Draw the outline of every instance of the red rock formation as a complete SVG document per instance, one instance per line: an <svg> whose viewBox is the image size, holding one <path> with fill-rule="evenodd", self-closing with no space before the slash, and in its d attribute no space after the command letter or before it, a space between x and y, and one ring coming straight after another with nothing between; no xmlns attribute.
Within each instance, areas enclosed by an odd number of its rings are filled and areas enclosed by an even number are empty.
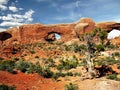
<svg viewBox="0 0 120 90"><path fill-rule="evenodd" d="M117 45L120 46L120 36L118 37L117 37L111 40L111 42L113 45Z"/></svg>
<svg viewBox="0 0 120 90"><path fill-rule="evenodd" d="M4 44L6 45L18 43L22 44L27 43L42 42L46 41L46 37L48 38L52 38L53 41L56 40L54 36L52 35L53 36L49 35L53 33L57 33L62 36L61 37L60 41L70 41L72 39L76 38L76 33L74 32L80 33L78 34L83 34L88 32L92 32L93 29L97 27L100 28L104 29L108 31L111 31L113 29L119 29L120 31L120 23L112 22L104 22L95 24L95 23L92 19L88 18L81 18L77 23L65 24L46 25L40 24L29 24L23 25L18 28L11 28L4 32L4 33L6 33L12 36L13 37L6 38L5 40L1 40L4 39L6 36L6 34L3 34L3 32L0 32L0 42L3 46Z"/></svg>
<svg viewBox="0 0 120 90"><path fill-rule="evenodd" d="M87 33L88 32L92 32L92 31L95 27L95 23L92 19L88 18L81 18L79 22L77 24L74 29L76 33L80 35L83 34Z"/></svg>
<svg viewBox="0 0 120 90"><path fill-rule="evenodd" d="M64 39L67 35L71 34L74 28L75 24L66 24L52 25L42 25L36 24L33 24L29 25L24 25L20 26L19 31L20 29L21 43L29 43L27 42L31 43L41 41L45 41L45 38L51 33L52 34L53 33L57 33L61 35L61 39Z"/></svg>
<svg viewBox="0 0 120 90"><path fill-rule="evenodd" d="M120 23L114 22L100 22L99 24L98 22L95 26L103 29L108 31L109 32L114 29L116 29L120 30Z"/></svg>

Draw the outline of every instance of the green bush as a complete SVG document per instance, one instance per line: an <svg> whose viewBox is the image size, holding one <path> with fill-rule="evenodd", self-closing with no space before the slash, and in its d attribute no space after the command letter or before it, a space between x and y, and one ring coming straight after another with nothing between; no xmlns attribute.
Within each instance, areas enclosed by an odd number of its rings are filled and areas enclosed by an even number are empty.
<svg viewBox="0 0 120 90"><path fill-rule="evenodd" d="M65 74L61 72L57 72L59 73L54 73L52 77L55 81L56 80L60 77L65 77Z"/></svg>
<svg viewBox="0 0 120 90"><path fill-rule="evenodd" d="M120 69L120 65L119 64L118 69Z"/></svg>
<svg viewBox="0 0 120 90"><path fill-rule="evenodd" d="M64 87L64 90L78 90L79 89L78 85L70 83L68 85L67 83Z"/></svg>
<svg viewBox="0 0 120 90"><path fill-rule="evenodd" d="M96 44L96 48L98 52L106 50L105 49L105 48L102 44L98 44L97 46Z"/></svg>
<svg viewBox="0 0 120 90"><path fill-rule="evenodd" d="M56 80L59 78L59 75L55 73L54 73L52 77L55 81Z"/></svg>
<svg viewBox="0 0 120 90"><path fill-rule="evenodd" d="M0 64L0 70L7 71L11 73L15 72L13 71L15 64L15 62L11 60L7 60L9 61L1 61Z"/></svg>
<svg viewBox="0 0 120 90"><path fill-rule="evenodd" d="M107 45L107 48L110 49L114 49L119 48L117 46L113 45L109 44L111 45Z"/></svg>
<svg viewBox="0 0 120 90"><path fill-rule="evenodd" d="M25 73L25 72L32 73L34 71L34 67L35 67L32 63L22 60L18 61L15 63L15 68Z"/></svg>
<svg viewBox="0 0 120 90"><path fill-rule="evenodd" d="M55 64L53 63L55 63L52 58L48 58L45 62L46 65L47 63L49 67L55 67Z"/></svg>
<svg viewBox="0 0 120 90"><path fill-rule="evenodd" d="M31 54L35 54L35 51L33 50L30 51Z"/></svg>
<svg viewBox="0 0 120 90"><path fill-rule="evenodd" d="M62 70L64 66L61 64L60 63L57 67L57 69L61 71Z"/></svg>
<svg viewBox="0 0 120 90"><path fill-rule="evenodd" d="M109 75L105 78L113 80L120 81L120 78L117 77L117 74L111 74Z"/></svg>
<svg viewBox="0 0 120 90"><path fill-rule="evenodd" d="M65 45L63 46L65 46L65 50L68 51L72 50L70 49L72 48L68 45L69 46Z"/></svg>
<svg viewBox="0 0 120 90"><path fill-rule="evenodd" d="M63 70L61 69L65 70L68 70L74 68L76 68L78 64L78 61L76 57L74 55L72 59L60 60L60 63L57 67L58 70Z"/></svg>
<svg viewBox="0 0 120 90"><path fill-rule="evenodd" d="M35 67L35 71L39 74L41 75L42 73L42 68L39 63L40 62L36 62Z"/></svg>
<svg viewBox="0 0 120 90"><path fill-rule="evenodd" d="M14 86L10 86L2 84L1 86L0 84L0 90L16 90L16 87Z"/></svg>
<svg viewBox="0 0 120 90"><path fill-rule="evenodd" d="M69 76L73 76L73 73L71 72L67 72L66 75Z"/></svg>
<svg viewBox="0 0 120 90"><path fill-rule="evenodd" d="M81 59L81 63L80 61L79 66L86 66L87 64L86 60L85 59Z"/></svg>
<svg viewBox="0 0 120 90"><path fill-rule="evenodd" d="M4 60L4 58L0 57L0 61Z"/></svg>
<svg viewBox="0 0 120 90"><path fill-rule="evenodd" d="M36 59L39 59L39 56L35 56Z"/></svg>
<svg viewBox="0 0 120 90"><path fill-rule="evenodd" d="M81 74L77 72L76 73L75 71L74 76L81 76Z"/></svg>
<svg viewBox="0 0 120 90"><path fill-rule="evenodd" d="M111 55L115 56L120 57L120 52L116 52Z"/></svg>
<svg viewBox="0 0 120 90"><path fill-rule="evenodd" d="M41 75L46 78L51 78L53 76L53 72L47 67L43 67L42 70L42 71Z"/></svg>
<svg viewBox="0 0 120 90"><path fill-rule="evenodd" d="M120 62L120 60L116 60L112 57L108 57L104 60L98 60L94 61L95 64L100 65L108 65L119 64Z"/></svg>

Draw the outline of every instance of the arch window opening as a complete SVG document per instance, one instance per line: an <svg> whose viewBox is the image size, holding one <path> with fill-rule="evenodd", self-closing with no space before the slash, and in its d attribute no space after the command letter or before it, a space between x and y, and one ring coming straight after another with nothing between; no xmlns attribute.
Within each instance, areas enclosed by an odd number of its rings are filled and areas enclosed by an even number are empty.
<svg viewBox="0 0 120 90"><path fill-rule="evenodd" d="M108 33L107 39L114 39L116 37L120 36L120 30L114 29Z"/></svg>
<svg viewBox="0 0 120 90"><path fill-rule="evenodd" d="M58 40L62 37L61 36L59 33L53 32L52 32L48 33L48 34L45 38L45 40L49 42Z"/></svg>
<svg viewBox="0 0 120 90"><path fill-rule="evenodd" d="M56 40L59 40L61 37L61 35L57 33L54 33L55 35Z"/></svg>

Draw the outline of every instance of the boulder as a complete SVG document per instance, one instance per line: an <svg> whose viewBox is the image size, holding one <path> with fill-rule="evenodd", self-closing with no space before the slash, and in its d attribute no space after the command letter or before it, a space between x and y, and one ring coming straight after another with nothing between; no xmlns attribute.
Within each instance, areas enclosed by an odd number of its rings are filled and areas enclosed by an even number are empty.
<svg viewBox="0 0 120 90"><path fill-rule="evenodd" d="M78 30L80 34L83 34L88 33L93 31L95 27L95 22L90 18L81 18L79 22L78 20L77 26L76 24L75 29L77 29L77 32Z"/></svg>
<svg viewBox="0 0 120 90"><path fill-rule="evenodd" d="M109 42L111 42L111 44L120 46L120 36L118 37L117 37L113 39Z"/></svg>

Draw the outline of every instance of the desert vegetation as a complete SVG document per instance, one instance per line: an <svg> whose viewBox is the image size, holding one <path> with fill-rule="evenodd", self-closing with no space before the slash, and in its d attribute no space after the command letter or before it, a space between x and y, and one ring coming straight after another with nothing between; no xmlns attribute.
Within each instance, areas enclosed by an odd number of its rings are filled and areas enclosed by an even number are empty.
<svg viewBox="0 0 120 90"><path fill-rule="evenodd" d="M78 34L78 43L72 42L69 44L62 42L55 41L51 42L46 42L44 43L40 42L29 44L18 44L10 45L11 50L6 52L0 53L0 70L3 71L7 71L13 74L18 74L16 73L21 72L27 74L32 74L36 73L43 77L43 78L47 78L51 79L56 82L63 81L67 81L67 85L66 83L63 90L79 90L79 86L73 83L68 83L68 81L72 81L72 78L80 78L80 80L92 79L104 77L107 79L115 80L120 82L120 78L118 76L120 73L113 69L112 65L117 65L117 70L120 70L120 48L117 46L112 45L107 39L106 41L107 33L107 32L99 28L96 28L92 33L88 33L83 36ZM5 85L1 85L0 88L10 88ZM15 88L13 87L9 87L13 89L9 90L15 90ZM5 47L4 49L6 50L9 48Z"/></svg>

